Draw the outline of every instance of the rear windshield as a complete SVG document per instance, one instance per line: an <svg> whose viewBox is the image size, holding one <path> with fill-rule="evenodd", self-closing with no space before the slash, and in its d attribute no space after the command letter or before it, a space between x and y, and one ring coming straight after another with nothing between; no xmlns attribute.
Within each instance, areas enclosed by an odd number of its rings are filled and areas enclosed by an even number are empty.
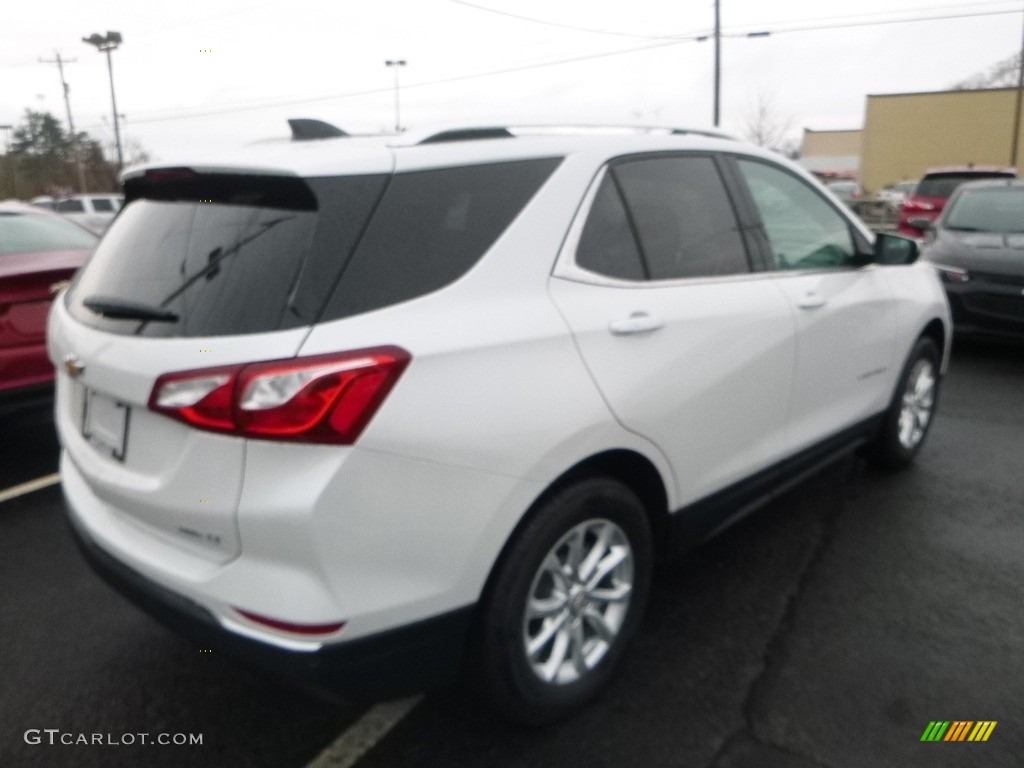
<svg viewBox="0 0 1024 768"><path fill-rule="evenodd" d="M960 185L966 182L982 179L1001 178L1013 178L1012 174L979 171L950 174L931 174L924 177L920 182L915 192L916 195L924 197L949 198Z"/></svg>
<svg viewBox="0 0 1024 768"><path fill-rule="evenodd" d="M447 285L465 273L490 247L552 172L558 161L545 159L405 173L308 179L193 173L182 168L126 182L126 205L79 276L67 298L69 310L80 322L115 333L167 337L233 335L283 330L363 312L419 296ZM110 306L140 308L139 314L103 311Z"/></svg>
<svg viewBox="0 0 1024 768"><path fill-rule="evenodd" d="M946 215L944 224L947 228L970 231L1017 233L1024 231L1024 187L997 187L996 188L966 189L959 195Z"/></svg>

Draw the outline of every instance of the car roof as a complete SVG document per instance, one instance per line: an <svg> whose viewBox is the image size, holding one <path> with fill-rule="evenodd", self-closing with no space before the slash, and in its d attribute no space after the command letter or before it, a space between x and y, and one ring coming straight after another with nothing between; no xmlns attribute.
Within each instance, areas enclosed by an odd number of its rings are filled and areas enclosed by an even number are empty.
<svg viewBox="0 0 1024 768"><path fill-rule="evenodd" d="M757 156L779 157L720 131L640 126L447 126L394 135L344 136L309 140L277 139L261 141L215 157L153 163L128 169L121 175L124 181L152 170L187 167L195 171L299 176L304 177L391 172L590 153L596 157L609 158L624 154L675 150L736 151Z"/></svg>

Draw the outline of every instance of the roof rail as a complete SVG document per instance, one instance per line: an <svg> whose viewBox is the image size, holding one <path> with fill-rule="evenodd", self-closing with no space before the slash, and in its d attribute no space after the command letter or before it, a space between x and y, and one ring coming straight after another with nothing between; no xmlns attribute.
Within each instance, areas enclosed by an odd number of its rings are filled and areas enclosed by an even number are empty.
<svg viewBox="0 0 1024 768"><path fill-rule="evenodd" d="M451 129L432 134L419 141L418 144L442 143L456 141L501 138L511 138L515 135L506 127L481 127L479 128L465 128Z"/></svg>
<svg viewBox="0 0 1024 768"><path fill-rule="evenodd" d="M511 125L505 126L465 127L449 128L435 133L431 133L411 143L426 144L471 140L515 137L521 135L619 132L623 131L657 133L664 135L691 135L734 140L735 136L727 132L716 129L700 129L663 126L617 125Z"/></svg>
<svg viewBox="0 0 1024 768"><path fill-rule="evenodd" d="M288 119L293 141L303 141L348 136L349 134L333 125L322 120L303 118Z"/></svg>

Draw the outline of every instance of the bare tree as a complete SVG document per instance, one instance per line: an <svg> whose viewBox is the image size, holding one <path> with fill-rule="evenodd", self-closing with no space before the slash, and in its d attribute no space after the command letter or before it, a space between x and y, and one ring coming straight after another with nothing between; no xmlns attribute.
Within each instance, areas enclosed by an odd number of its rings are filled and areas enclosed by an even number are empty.
<svg viewBox="0 0 1024 768"><path fill-rule="evenodd" d="M996 63L983 72L975 74L968 78L952 85L952 90L973 90L989 88L1013 87L1017 85L1021 64L1021 53L1019 52Z"/></svg>
<svg viewBox="0 0 1024 768"><path fill-rule="evenodd" d="M748 109L744 116L745 129L744 134L746 138L756 145L790 156L795 155L796 143L788 136L793 128L794 120L792 116L780 114L771 95L760 92Z"/></svg>

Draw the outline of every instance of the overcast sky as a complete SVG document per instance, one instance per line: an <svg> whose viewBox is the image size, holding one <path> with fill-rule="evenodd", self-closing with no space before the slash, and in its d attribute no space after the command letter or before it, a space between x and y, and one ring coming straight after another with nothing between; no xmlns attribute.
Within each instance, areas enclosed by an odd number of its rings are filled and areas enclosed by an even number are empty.
<svg viewBox="0 0 1024 768"><path fill-rule="evenodd" d="M113 56L118 111L126 116L123 134L159 159L167 160L285 134L287 117L320 117L355 133L391 130L394 124L393 71L384 67L384 59L402 59L400 102L402 125L414 128L436 123L634 123L704 127L712 119L713 43L691 39L712 31L713 0L304 0L177 0L173 2L49 0L5 3L0 40L0 124L19 124L26 108L47 110L66 120L57 66L38 62L57 53L76 61L65 66L75 127L105 141L112 141L110 92L104 55L80 40L94 32L119 31L125 40ZM945 0L860 0L856 3L797 0L723 0L722 127L740 134L758 99L769 99L779 122L790 121L796 138L804 127L821 130L862 127L866 94L942 90L1016 53L1021 47L1024 1L955 3ZM771 31L770 37L744 38L749 31Z"/></svg>

